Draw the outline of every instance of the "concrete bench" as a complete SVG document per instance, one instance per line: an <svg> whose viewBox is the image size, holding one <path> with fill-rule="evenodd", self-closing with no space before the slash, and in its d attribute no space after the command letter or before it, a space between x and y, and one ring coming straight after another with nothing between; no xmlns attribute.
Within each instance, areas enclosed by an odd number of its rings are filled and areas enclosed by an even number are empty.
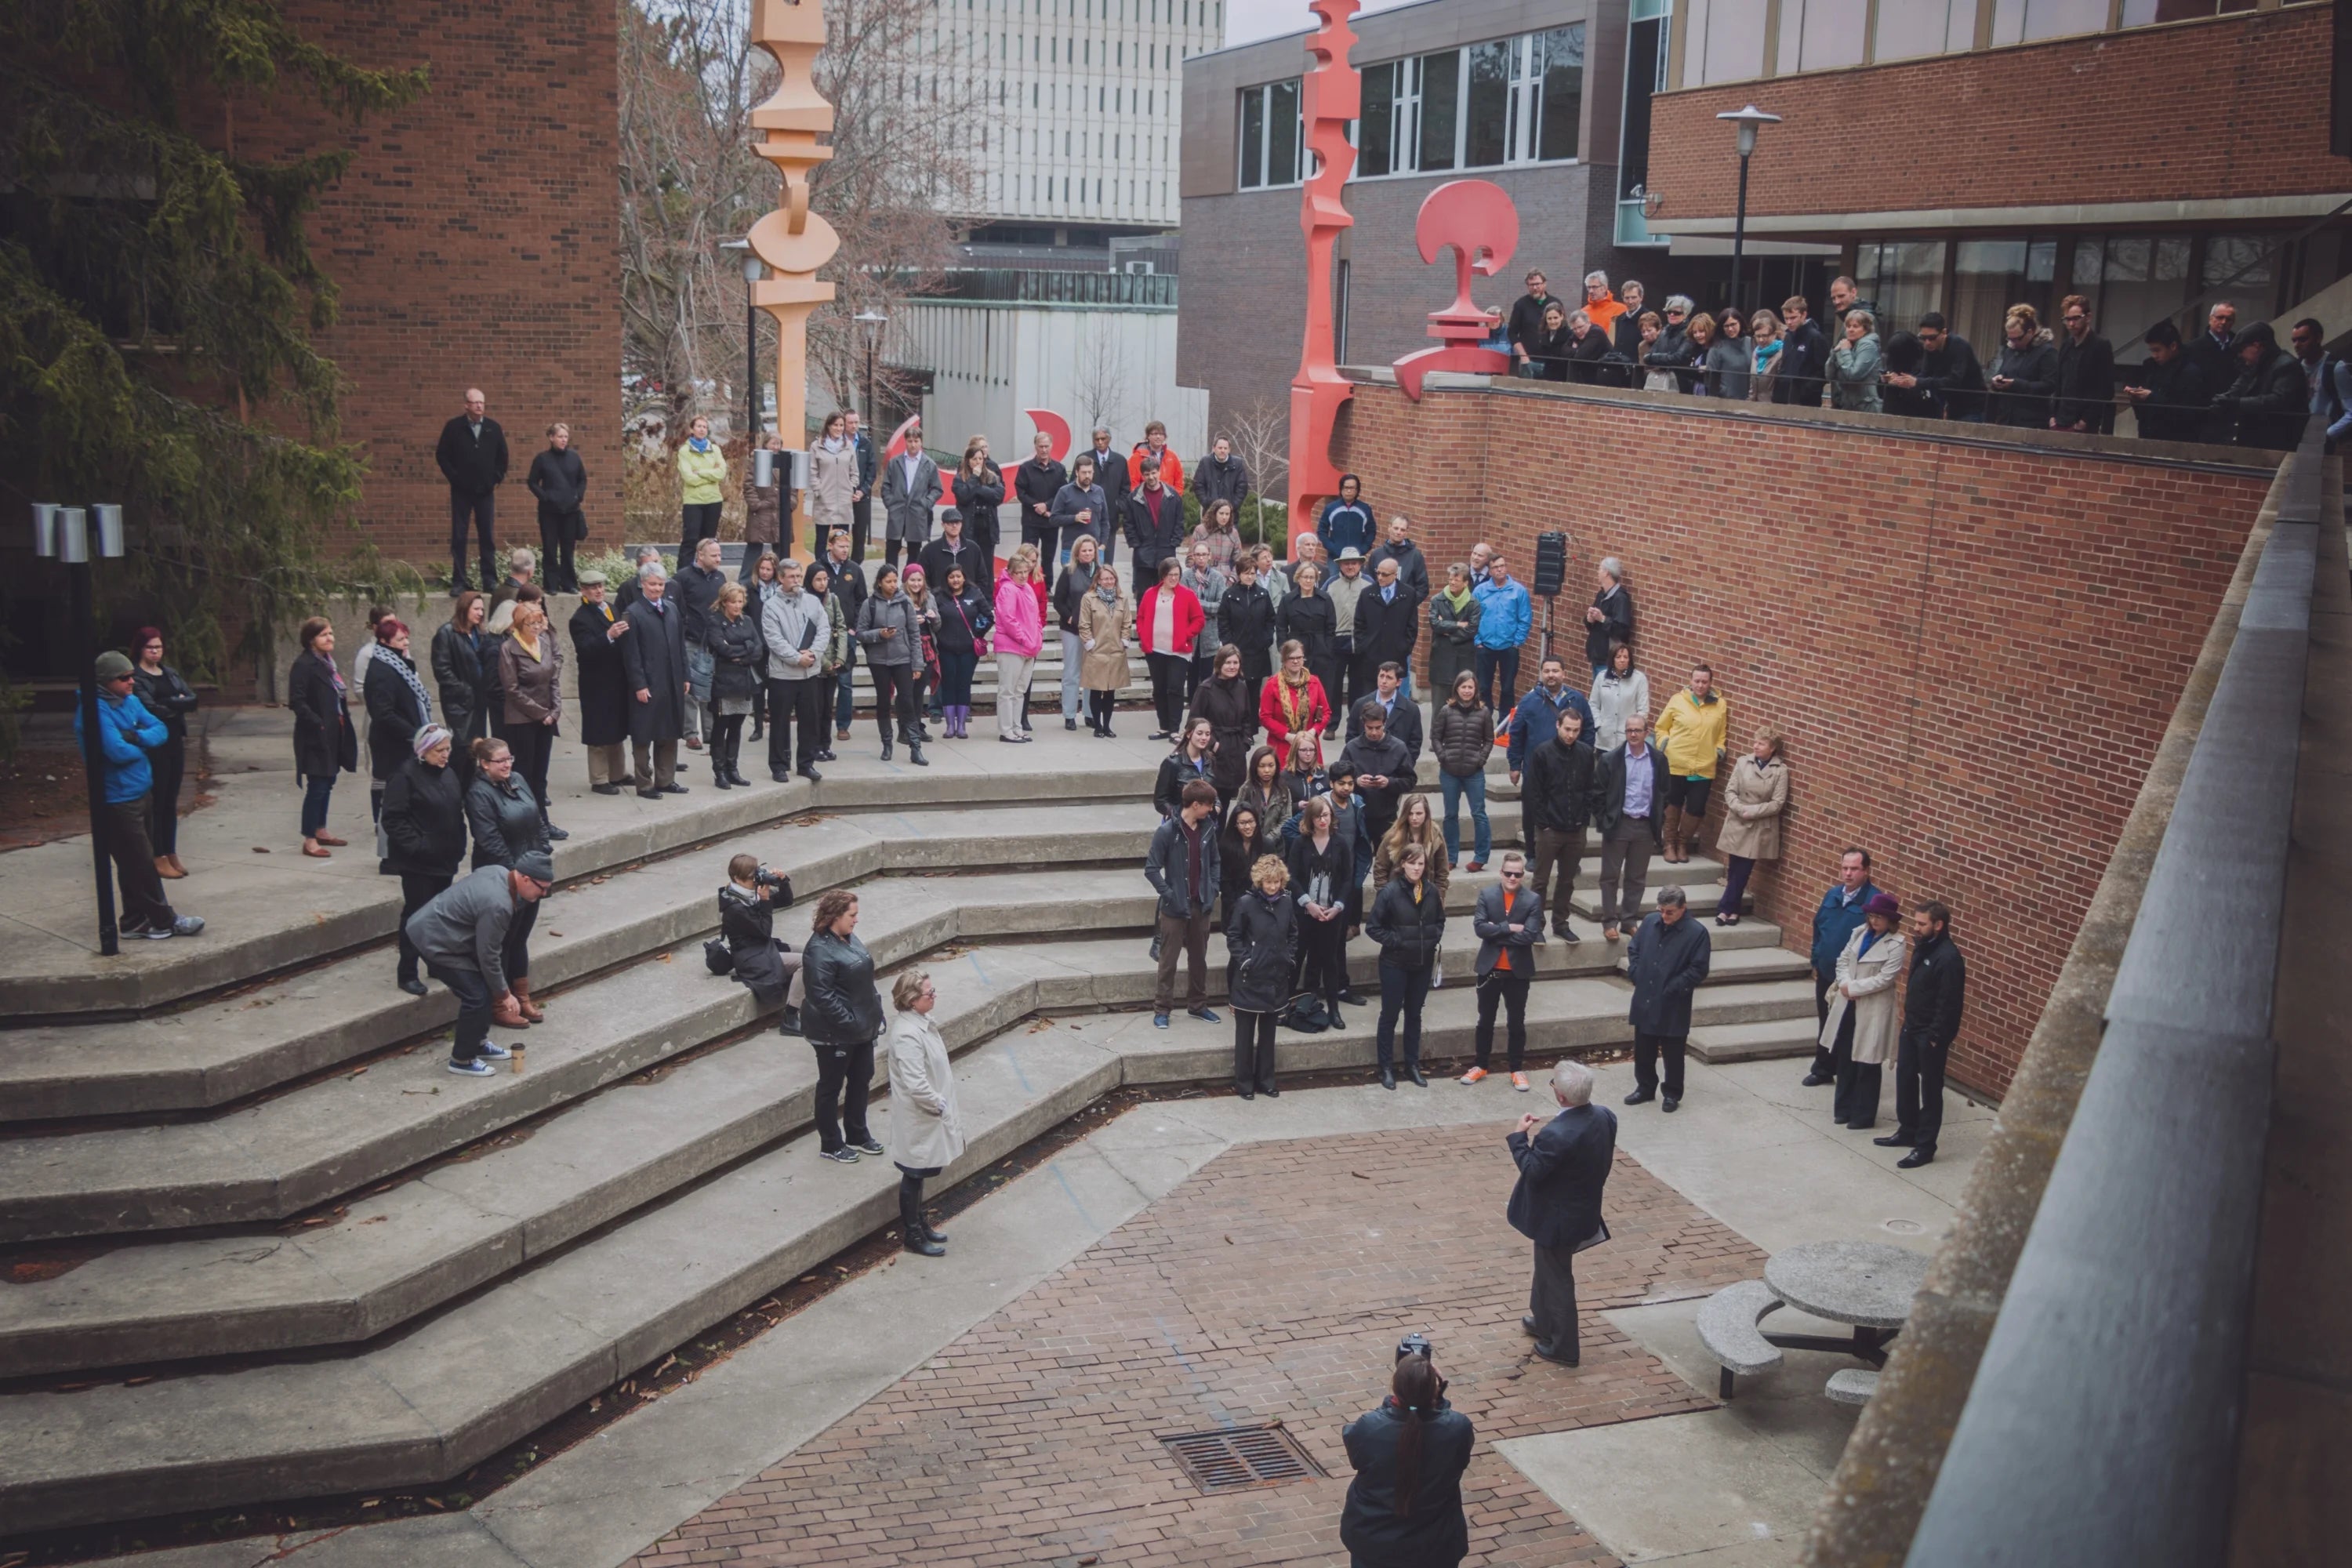
<svg viewBox="0 0 2352 1568"><path fill-rule="evenodd" d="M1880 1374L1875 1369L1850 1368L1834 1373L1827 1381L1826 1394L1832 1402L1857 1406L1866 1405L1874 1393Z"/></svg>
<svg viewBox="0 0 2352 1568"><path fill-rule="evenodd" d="M1737 1376L1758 1374L1781 1363L1783 1352L1762 1335L1758 1327L1760 1319L1784 1304L1761 1279L1740 1281L1716 1292L1698 1310L1696 1323L1702 1342L1721 1364L1719 1397L1727 1402L1733 1399Z"/></svg>

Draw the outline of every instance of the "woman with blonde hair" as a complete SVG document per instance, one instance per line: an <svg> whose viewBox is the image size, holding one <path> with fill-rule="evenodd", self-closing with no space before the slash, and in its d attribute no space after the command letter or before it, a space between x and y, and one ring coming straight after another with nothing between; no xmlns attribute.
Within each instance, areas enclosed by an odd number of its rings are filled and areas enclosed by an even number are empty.
<svg viewBox="0 0 2352 1568"><path fill-rule="evenodd" d="M1116 738L1111 727L1117 698L1129 679L1129 652L1134 622L1133 609L1120 588L1115 569L1108 564L1097 567L1091 590L1085 595L1077 614L1079 643L1083 650L1081 675L1089 700L1089 727L1098 738Z"/></svg>
<svg viewBox="0 0 2352 1568"><path fill-rule="evenodd" d="M1092 534L1079 534L1051 594L1050 606L1061 645L1061 704L1066 731L1076 731L1079 710L1087 705L1082 679L1083 663L1078 619L1085 600L1092 592L1098 562L1097 546Z"/></svg>
<svg viewBox="0 0 2352 1568"><path fill-rule="evenodd" d="M1331 721L1331 707L1323 682L1308 669L1308 653L1301 642L1293 638L1282 644L1280 667L1261 692L1259 717L1281 766L1289 767L1294 748L1310 735L1318 739Z"/></svg>
<svg viewBox="0 0 2352 1568"><path fill-rule="evenodd" d="M1395 821L1375 847L1372 872L1374 895L1393 875L1405 849L1417 846L1428 854L1428 877L1442 903L1450 881L1452 852L1448 848L1426 794L1416 792L1403 796Z"/></svg>
<svg viewBox="0 0 2352 1568"><path fill-rule="evenodd" d="M2004 320L2005 342L1988 371L1988 422L2021 427L2046 428L2051 416L2052 398L2059 382L2057 349L2043 338L2037 313L2031 305L2021 303L2010 306Z"/></svg>
<svg viewBox="0 0 2352 1568"><path fill-rule="evenodd" d="M1026 715L1028 692L1043 644L1045 600L1038 590L1043 568L1037 545L1025 542L1016 548L994 594L994 654L997 677L995 708L999 741L1024 744L1033 740Z"/></svg>
<svg viewBox="0 0 2352 1568"><path fill-rule="evenodd" d="M1738 924L1747 885L1758 862L1776 862L1781 856L1782 818L1789 800L1790 773L1783 760L1783 737L1769 726L1755 732L1751 752L1733 767L1725 789L1725 817L1718 834L1717 849L1727 857L1727 868L1715 923L1726 927Z"/></svg>
<svg viewBox="0 0 2352 1568"><path fill-rule="evenodd" d="M942 1037L929 1017L937 1000L936 986L929 973L918 966L898 975L891 993L895 1016L888 1037L887 1058L890 1100L889 1152L900 1173L898 1204L904 1249L928 1258L943 1256L947 1236L929 1226L922 1215L923 1183L941 1173L965 1152L967 1140L956 1098L951 1062Z"/></svg>
<svg viewBox="0 0 2352 1568"><path fill-rule="evenodd" d="M1228 997L1235 1018L1234 1084L1238 1097L1247 1100L1260 1093L1276 1098L1276 1032L1278 1018L1289 1002L1297 952L1299 910L1289 890L1290 868L1279 856L1270 853L1260 856L1250 868L1251 889L1245 893L1229 892L1224 930L1229 954Z"/></svg>
<svg viewBox="0 0 2352 1568"><path fill-rule="evenodd" d="M520 599L512 602L509 632L499 649L500 684L503 693L504 737L515 754L516 767L536 801L548 839L561 841L569 834L551 823L547 796L547 779L553 742L560 731L562 654L560 639L550 635L543 604Z"/></svg>
<svg viewBox="0 0 2352 1568"><path fill-rule="evenodd" d="M730 581L719 590L713 612L706 620L704 641L714 660L710 706L716 721L710 750L715 785L719 788L751 787L751 782L739 771L745 721L757 710L766 694L765 667L767 651L759 618L745 612L749 596L745 584ZM804 742L810 731L801 731ZM790 718L779 718L780 726Z"/></svg>

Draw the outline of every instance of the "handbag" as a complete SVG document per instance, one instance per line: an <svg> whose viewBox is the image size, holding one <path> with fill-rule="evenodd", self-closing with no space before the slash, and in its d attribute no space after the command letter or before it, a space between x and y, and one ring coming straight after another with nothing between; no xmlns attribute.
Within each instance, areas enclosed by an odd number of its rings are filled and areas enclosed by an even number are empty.
<svg viewBox="0 0 2352 1568"><path fill-rule="evenodd" d="M584 542L588 536L588 530L583 511L576 510L567 514L564 536L575 542Z"/></svg>

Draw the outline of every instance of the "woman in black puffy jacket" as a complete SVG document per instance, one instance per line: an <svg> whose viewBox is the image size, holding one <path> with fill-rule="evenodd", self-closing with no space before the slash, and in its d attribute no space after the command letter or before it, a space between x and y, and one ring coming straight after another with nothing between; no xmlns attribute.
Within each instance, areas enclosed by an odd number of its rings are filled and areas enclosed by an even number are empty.
<svg viewBox="0 0 2352 1568"><path fill-rule="evenodd" d="M1227 893L1224 935L1229 952L1228 997L1234 1015L1234 1087L1239 1097L1251 1100L1257 1092L1276 1097L1275 1050L1276 1021L1288 1004L1298 935L1298 909L1289 890L1289 868L1276 855L1262 854L1249 869L1250 890L1238 896ZM1228 843L1236 837L1228 829Z"/></svg>
<svg viewBox="0 0 2352 1568"><path fill-rule="evenodd" d="M1381 888L1364 928L1381 948L1379 971L1382 1003L1375 1038L1379 1073L1383 1089L1395 1088L1394 1034L1400 1013L1404 1020L1403 1073L1412 1082L1426 1089L1427 1081L1420 1068L1422 1016L1445 922L1443 898L1428 873L1428 852L1421 844L1407 844L1399 856L1396 873Z"/></svg>
<svg viewBox="0 0 2352 1568"><path fill-rule="evenodd" d="M885 1150L867 1130L866 1110L875 1066L875 1045L884 1027L874 957L854 933L859 914L856 895L838 887L825 892L818 900L802 965L802 1026L818 1058L819 1074L814 1110L823 1159L854 1164L861 1152L880 1156Z"/></svg>

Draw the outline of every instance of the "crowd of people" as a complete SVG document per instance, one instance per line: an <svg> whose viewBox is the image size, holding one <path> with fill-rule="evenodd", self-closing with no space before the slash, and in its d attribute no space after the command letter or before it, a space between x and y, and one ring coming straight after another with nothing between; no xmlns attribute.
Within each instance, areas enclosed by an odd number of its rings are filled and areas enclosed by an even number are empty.
<svg viewBox="0 0 2352 1568"><path fill-rule="evenodd" d="M1628 279L1612 290L1605 271L1587 274L1580 303L1550 296L1544 273L1532 269L1509 312L1489 311L1490 347L1509 354L1517 374L1532 379L2090 434L2112 434L2118 407L2133 408L2141 437L2291 449L2312 414L2327 419L2331 445L2352 432L2352 365L2325 351L2325 327L2311 318L2294 322L2285 349L2268 321L2236 327L2237 309L2224 301L2210 308L2204 331L2189 342L2169 320L2147 329L2142 365L2118 365L2115 346L2097 331L2087 296L2064 295L2054 325L2026 302L2004 311L2001 340L1988 361L1934 310L1904 326L1884 317L1846 275L1832 279L1822 320L1803 296L1790 296L1776 310L1701 311L1688 296L1675 293L1649 310L1643 284Z"/></svg>

